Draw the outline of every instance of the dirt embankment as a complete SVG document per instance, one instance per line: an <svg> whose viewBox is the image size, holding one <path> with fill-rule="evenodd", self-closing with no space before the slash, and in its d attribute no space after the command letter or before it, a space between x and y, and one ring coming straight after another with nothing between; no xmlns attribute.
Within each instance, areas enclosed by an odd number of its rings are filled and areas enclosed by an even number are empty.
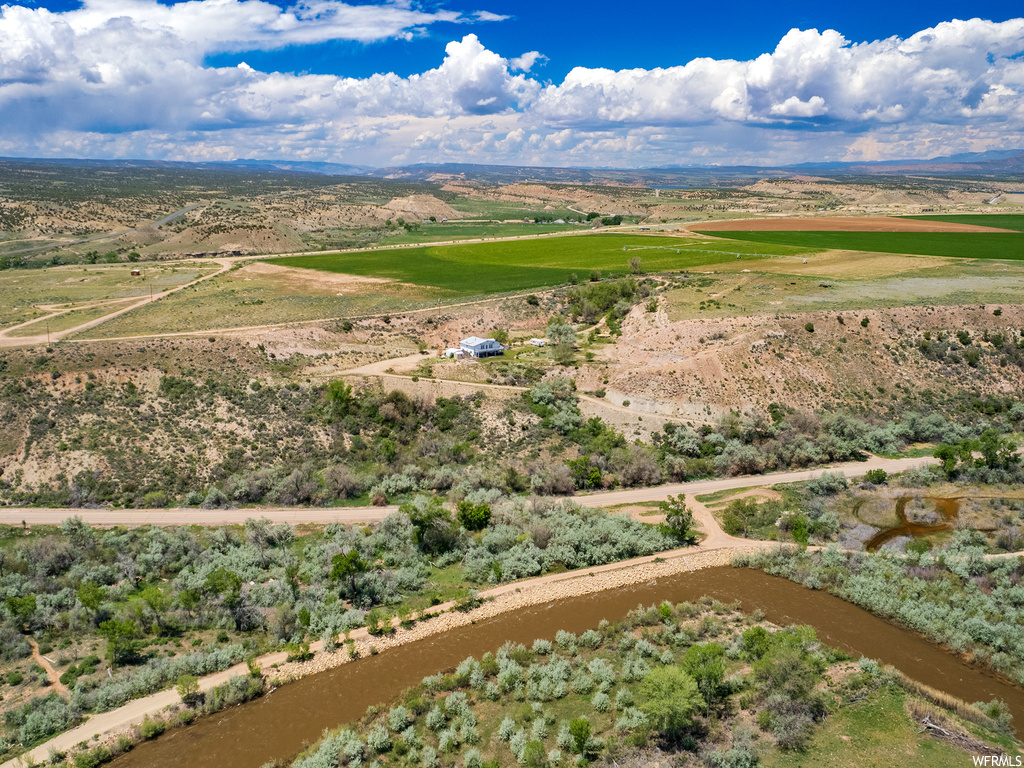
<svg viewBox="0 0 1024 768"><path fill-rule="evenodd" d="M396 215L406 217L411 220L417 220L428 219L432 216L438 220L462 218L462 214L441 200L431 195L414 195L406 197L393 199L382 207L388 211L392 212Z"/></svg>
<svg viewBox="0 0 1024 768"><path fill-rule="evenodd" d="M937 392L959 389L1004 396L1024 389L1024 371L1014 364L999 365L999 354L983 340L987 331L1007 334L1024 325L1024 305L1003 306L997 318L990 306L909 307L843 312L833 311L670 321L662 310L651 314L637 307L624 323L622 339L599 353L608 366L601 369L579 368L578 387L583 391L604 388L610 401L619 405L628 400L630 409L696 423L710 423L732 409L762 411L771 402L805 411L854 407L861 404L885 413L894 396L901 399L930 390ZM935 339L941 331L950 334L965 329L982 350L980 367L971 367L962 359L929 359L917 347L928 330Z"/></svg>

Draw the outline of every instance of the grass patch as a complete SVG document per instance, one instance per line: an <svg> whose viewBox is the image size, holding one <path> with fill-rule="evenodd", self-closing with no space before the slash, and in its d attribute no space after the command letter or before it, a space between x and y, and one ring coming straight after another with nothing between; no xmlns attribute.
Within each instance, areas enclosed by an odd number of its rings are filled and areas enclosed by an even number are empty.
<svg viewBox="0 0 1024 768"><path fill-rule="evenodd" d="M861 768L888 768L895 765L926 765L932 768L960 768L971 764L970 757L964 752L932 737L918 733L918 727L910 721L903 706L906 695L901 691L881 688L862 701L846 706L827 718L811 739L806 750L799 752L766 751L762 757L762 764L768 768L845 768L852 765Z"/></svg>
<svg viewBox="0 0 1024 768"><path fill-rule="evenodd" d="M694 497L696 501L706 504L723 500L751 490L755 487L754 486L730 489L725 489L711 493L698 495Z"/></svg>
<svg viewBox="0 0 1024 768"><path fill-rule="evenodd" d="M866 232L707 232L703 234L772 246L792 246L820 250L833 249L902 254L910 254L965 258L1024 260L1024 237L1015 233L952 233Z"/></svg>
<svg viewBox="0 0 1024 768"><path fill-rule="evenodd" d="M919 458L930 457L934 454L936 447L934 444L915 444L898 453L891 453L879 452L878 455L887 458L897 459L898 458Z"/></svg>

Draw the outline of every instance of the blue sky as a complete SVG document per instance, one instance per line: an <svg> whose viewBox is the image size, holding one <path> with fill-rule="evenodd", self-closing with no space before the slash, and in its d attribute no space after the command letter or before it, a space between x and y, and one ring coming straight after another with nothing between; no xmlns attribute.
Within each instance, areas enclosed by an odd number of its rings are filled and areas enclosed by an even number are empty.
<svg viewBox="0 0 1024 768"><path fill-rule="evenodd" d="M772 49L791 28L837 29L852 41L868 41L895 35L905 37L943 21L976 16L997 22L1024 15L1024 8L1018 0L976 3L944 0L932 3L866 2L818 3L796 0L751 3L691 2L645 2L625 4L637 10L619 16L623 2L572 3L540 2L533 0L491 0L484 2L458 2L423 5L470 13L481 9L510 17L505 22L479 23L474 30L488 47L509 58L529 49L541 51L550 61L537 73L548 79L560 80L575 66L617 69L666 67L685 63L694 58L752 58ZM340 44L295 48L264 54L257 59L268 68L363 77L388 70L406 76L434 67L442 56L445 43L462 35L462 25L442 23L412 41L389 41L370 45ZM254 66L257 58L251 55L219 58L225 64L244 59Z"/></svg>
<svg viewBox="0 0 1024 768"><path fill-rule="evenodd" d="M173 4L145 0L90 0L4 6L0 19L0 154L30 156L154 157L177 159L284 157L379 165L438 161L639 166L672 163L765 163L917 157L1024 145L1024 24L1019 2L967 2L819 4L789 1L741 5L654 2L569 4L495 0L417 3L308 0L301 6L257 0L202 0Z"/></svg>

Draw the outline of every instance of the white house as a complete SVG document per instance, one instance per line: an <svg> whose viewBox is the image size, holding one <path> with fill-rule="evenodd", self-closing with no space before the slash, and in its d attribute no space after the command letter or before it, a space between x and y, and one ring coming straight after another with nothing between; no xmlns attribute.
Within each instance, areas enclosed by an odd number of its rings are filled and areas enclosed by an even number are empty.
<svg viewBox="0 0 1024 768"><path fill-rule="evenodd" d="M504 350L503 346L493 339L485 339L473 336L460 341L460 348L465 356L476 358L483 358L501 355Z"/></svg>

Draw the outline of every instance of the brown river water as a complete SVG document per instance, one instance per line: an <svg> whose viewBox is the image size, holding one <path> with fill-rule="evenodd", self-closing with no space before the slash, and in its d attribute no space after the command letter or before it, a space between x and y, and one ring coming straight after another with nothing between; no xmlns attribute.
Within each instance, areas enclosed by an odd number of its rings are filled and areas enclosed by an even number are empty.
<svg viewBox="0 0 1024 768"><path fill-rule="evenodd" d="M324 730L358 719L370 705L387 702L428 675L453 667L471 654L477 658L509 641L528 643L539 637L551 639L560 628L577 633L596 626L602 618L615 622L639 604L694 601L706 594L724 602L741 601L744 611L763 610L767 619L777 625L804 624L814 626L820 639L857 657L863 655L893 665L912 678L970 702L998 698L1007 702L1017 724L1024 723L1024 691L980 669L971 666L913 632L892 625L843 600L755 570L717 567L580 597L566 599L510 612L328 670L285 686L260 699L202 719L189 727L174 729L152 742L145 742L112 764L118 768L258 768L270 760L289 758L320 737Z"/></svg>
<svg viewBox="0 0 1024 768"><path fill-rule="evenodd" d="M937 532L951 529L955 523L960 510L960 498L943 498L927 497L926 500L933 503L936 514L942 519L935 522L928 522L912 521L907 518L906 511L906 506L913 497L901 497L896 500L895 511L900 524L896 527L878 533L867 542L865 546L866 551L874 552L881 546L892 539L903 536L909 536L915 538Z"/></svg>

